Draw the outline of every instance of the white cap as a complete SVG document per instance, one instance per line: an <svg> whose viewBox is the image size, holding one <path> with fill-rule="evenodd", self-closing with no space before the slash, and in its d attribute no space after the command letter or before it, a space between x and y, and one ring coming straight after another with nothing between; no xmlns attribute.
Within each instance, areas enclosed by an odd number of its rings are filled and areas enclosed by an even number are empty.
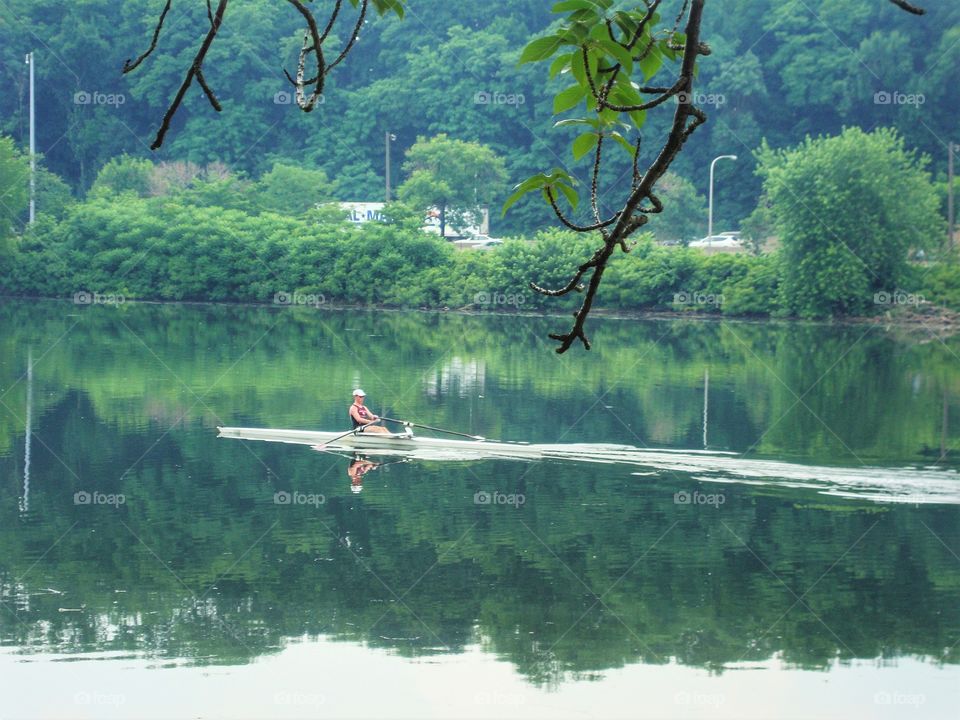
<svg viewBox="0 0 960 720"><path fill-rule="evenodd" d="M356 494L361 492L363 488L362 485L351 485L351 489L352 493Z"/></svg>
<svg viewBox="0 0 960 720"><path fill-rule="evenodd" d="M355 396L364 396L367 394L360 388L356 388L353 392L354 397Z"/></svg>

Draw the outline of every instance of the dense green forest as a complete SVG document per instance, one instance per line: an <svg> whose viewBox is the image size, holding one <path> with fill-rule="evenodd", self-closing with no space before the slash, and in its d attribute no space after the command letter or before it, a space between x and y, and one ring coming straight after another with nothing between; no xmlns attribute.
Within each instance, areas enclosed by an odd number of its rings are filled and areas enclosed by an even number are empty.
<svg viewBox="0 0 960 720"><path fill-rule="evenodd" d="M257 178L280 158L325 171L330 185L316 191L343 200L380 200L384 191L384 133L395 133L394 185L402 181L401 154L420 136L443 134L487 144L506 160L509 185L551 164L571 165L568 146L574 130L553 127L551 101L555 83L545 87L544 67L516 64L523 45L551 24L550 4L531 0L491 4L412 0L402 21L391 15L369 19L351 56L330 78L322 103L311 115L293 105L280 67L294 68L301 21L297 12L282 4L238 0L230 5L222 33L208 55L207 72L218 88L225 112L213 113L199 89L191 90L156 161L187 160L203 165L216 161ZM751 155L765 137L773 148L798 144L806 134L836 134L845 126L896 126L908 145L932 156L934 177L946 174L944 145L956 127L953 97L960 71L960 4L932 1L925 17L915 18L880 0L828 0L786 4L772 0L727 0L707 4L703 33L714 54L702 60L697 88L710 118L673 167L705 196L709 161L718 154L735 153L740 160L718 166L718 227L735 227L754 210L761 190ZM0 10L0 132L27 144L26 52L36 52L38 147L49 169L67 181L76 195L86 192L107 160L123 154L152 156L147 146L190 61L206 20L204 3L177 4L155 55L132 75L121 76L122 63L145 49L162 3L115 3L93 0L65 4L48 0L9 0ZM493 229L497 235L530 234L555 222L536 198L523 202ZM651 115L648 138L657 134L656 119Z"/></svg>
<svg viewBox="0 0 960 720"><path fill-rule="evenodd" d="M119 76L126 48L138 47L154 20L144 9L93 2L52 12L52 5L14 3L2 11L6 81L13 89L0 102L0 294L35 296L120 295L127 299L275 302L278 297L321 298L323 302L401 307L571 310L580 297L545 298L529 286L562 287L595 250L598 237L557 231L557 219L535 193L517 203L503 219L497 211L514 183L547 165L571 166L569 126L553 127L557 79L547 82L545 68L516 64L525 41L552 26L545 6L515 2L507 10L413 3L406 18L370 18L350 59L337 69L316 112L302 114L280 79L279 68L292 65L297 19L261 3L234 3L205 67L226 88L223 113L212 112L199 92L190 94L160 152L146 149L179 78L203 9L185 7L168 23L156 54L133 75ZM666 210L652 217L633 254L615 255L597 299L606 308L806 317L862 316L925 303L960 309L960 271L944 248L946 189L942 143L951 131L954 40L960 39L960 10L940 6L909 22L891 4L862 0L825 3L818 9L748 1L709 6L706 31L713 53L702 58L696 89L712 121L688 143L659 188ZM711 257L681 248L658 247L653 241L688 241L704 232L706 170L716 154L738 154L718 167L717 228L741 226L753 244L753 256ZM37 52L41 170L37 178L38 222L26 229L24 68L15 55L43 37ZM494 234L517 237L491 253L461 253L420 231L423 213L438 207L440 227L474 217L481 204L491 205ZM335 202L383 198L386 134L393 139L395 203L385 211L385 224L348 224ZM616 204L618 186L632 176L627 153L603 162L599 205ZM667 114L650 113L639 155L656 153Z"/></svg>

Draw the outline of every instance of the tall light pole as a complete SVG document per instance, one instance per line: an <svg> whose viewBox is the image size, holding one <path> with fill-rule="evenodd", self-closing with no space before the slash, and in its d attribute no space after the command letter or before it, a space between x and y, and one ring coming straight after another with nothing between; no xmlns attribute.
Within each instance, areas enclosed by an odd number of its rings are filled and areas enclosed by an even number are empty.
<svg viewBox="0 0 960 720"><path fill-rule="evenodd" d="M704 376L704 390L703 413L703 446L706 451L708 445L708 405L709 383L709 369L705 367Z"/></svg>
<svg viewBox="0 0 960 720"><path fill-rule="evenodd" d="M386 178L385 183L385 201L389 204L391 195L391 141L397 140L396 135L386 131L385 136L385 174Z"/></svg>
<svg viewBox="0 0 960 720"><path fill-rule="evenodd" d="M24 474L23 493L20 500L19 507L21 514L29 511L30 474L31 454L32 416L33 390L32 348L28 346L27 371L27 390L25 432L24 465Z"/></svg>
<svg viewBox="0 0 960 720"><path fill-rule="evenodd" d="M30 191L29 214L29 221L32 225L35 219L35 187L36 165L35 128L34 74L34 53L30 52L25 57L25 61L29 68L29 142L30 164Z"/></svg>
<svg viewBox="0 0 960 720"><path fill-rule="evenodd" d="M715 165L719 160L726 159L737 160L737 155L723 155L717 157L711 162L710 169L709 196L708 227L708 232L707 236L709 244L712 244L713 228L714 186L714 169Z"/></svg>

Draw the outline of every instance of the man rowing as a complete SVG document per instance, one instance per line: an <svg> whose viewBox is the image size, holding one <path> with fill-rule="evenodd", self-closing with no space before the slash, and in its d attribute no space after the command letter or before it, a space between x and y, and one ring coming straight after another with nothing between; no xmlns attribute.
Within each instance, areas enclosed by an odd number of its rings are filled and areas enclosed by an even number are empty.
<svg viewBox="0 0 960 720"><path fill-rule="evenodd" d="M380 421L380 418L367 409L364 403L366 394L362 389L358 388L353 391L353 402L350 407L349 411L349 415L355 429L359 429L360 432L367 432L388 433L389 429L373 424Z"/></svg>

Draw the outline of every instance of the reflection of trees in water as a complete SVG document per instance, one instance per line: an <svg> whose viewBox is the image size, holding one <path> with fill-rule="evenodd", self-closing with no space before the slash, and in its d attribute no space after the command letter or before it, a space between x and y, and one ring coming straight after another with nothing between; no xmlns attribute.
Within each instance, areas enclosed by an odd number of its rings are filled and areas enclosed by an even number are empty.
<svg viewBox="0 0 960 720"><path fill-rule="evenodd" d="M424 377L423 384L423 391L426 396L433 398L444 396L453 396L461 398L484 393L485 365L482 359L465 359L454 356Z"/></svg>
<svg viewBox="0 0 960 720"><path fill-rule="evenodd" d="M46 303L5 303L0 310L0 355L11 360L0 367L0 387L10 388L26 369L22 347L46 347L63 334L57 348L37 363L37 411L58 401L67 387L81 387L90 397L99 417L125 426L171 425L186 411L184 422L246 421L272 426L343 427L345 399L340 395L356 385L359 355L377 402L404 416L427 417L437 426L470 428L487 436L554 442L559 430L588 413L565 439L695 447L702 445L703 377L710 369L710 447L749 450L772 456L802 456L826 464L842 459L920 461L957 440L956 430L942 438L945 396L948 428L960 391L953 346L899 342L875 327L668 321L597 321L598 347L574 363L553 358L540 339L549 319L412 313L339 313L298 308L188 307L143 305L115 308ZM22 428L9 412L0 414L0 452L6 452ZM24 408L26 391L20 382L4 399L15 411ZM200 405L181 380L199 395L213 388ZM485 395L465 403L462 394Z"/></svg>
<svg viewBox="0 0 960 720"><path fill-rule="evenodd" d="M33 444L30 512L17 516L18 483L0 485L0 594L17 615L0 610L1 642L41 650L114 650L201 662L244 662L304 635L359 641L408 655L456 651L473 642L511 661L534 682L547 683L637 662L678 662L709 667L778 655L803 667L822 667L835 658L921 655L935 662L957 639L960 570L947 549L960 546L954 509L868 506L806 494L769 496L766 490L727 486L723 509L677 507L672 493L697 486L690 477L634 478L609 467L522 465L494 461L470 466L405 463L370 473L361 496L351 494L343 460L288 447L252 446L254 454L212 438L216 415L199 404L169 434L163 435L196 400L173 375L183 379L220 416L251 425L340 427L345 405L330 388L353 388L357 352L375 373L414 391L396 399L383 387L376 393L404 414L500 438L556 441L557 426L590 412L568 438L698 447L702 440L703 376L710 367L710 446L746 449L759 439L767 456L799 455L829 464L852 456L795 398L816 383L803 401L862 458L918 459L923 445L940 448L945 393L949 419L960 376L947 346L901 344L866 328L671 322L597 322L598 347L574 365L556 359L541 341L543 319L405 314L325 313L220 307L131 306L119 308L3 304L0 309L0 385L9 389L26 368L21 348L48 346L78 319L82 321L35 365L34 424L36 435L82 477L78 481L38 443ZM0 477L22 477L23 429L9 413L0 413ZM422 391L425 376L454 340L463 364L431 398ZM522 509L476 508L471 498L483 485L527 495ZM271 498L279 488L324 493L328 502L318 509L277 508ZM129 498L119 510L73 506L73 492L94 488ZM469 404L452 399L469 379L482 377L484 399ZM19 412L26 404L22 383L3 399ZM122 319L161 358L164 368L118 320Z"/></svg>
<svg viewBox="0 0 960 720"><path fill-rule="evenodd" d="M0 591L9 611L0 617L3 642L37 651L120 651L201 663L243 663L305 635L361 642L411 656L460 651L472 642L514 663L532 682L548 684L633 663L680 663L719 669L728 663L779 656L798 667L822 668L836 658L918 656L955 663L957 655L939 656L954 643L960 612L955 603L960 571L946 547L959 542L954 509L860 506L851 501L827 505L821 495L787 499L728 485L723 509L676 506L672 495L692 478L645 479L643 486L606 467L579 466L568 474L546 465L522 466L527 475L515 486L528 497L523 508L479 508L471 502L478 483L505 483L517 475L517 465L496 461L469 466L407 463L395 466L360 496L352 495L339 457L319 456L300 448L261 446L255 452L277 475L270 481L254 456L196 431L172 431L145 463L119 481L117 469L131 466L152 439L96 422L87 396L74 392L46 410L36 431L103 492L124 493L128 502L118 510L73 505L72 494L82 487L48 453L35 457L33 513L17 520L16 487L0 489ZM319 508L277 507L271 500L277 488L324 492L327 502ZM60 534L65 536L36 567L29 568ZM13 459L1 459L0 470L7 477ZM330 482L317 480L330 468Z"/></svg>

